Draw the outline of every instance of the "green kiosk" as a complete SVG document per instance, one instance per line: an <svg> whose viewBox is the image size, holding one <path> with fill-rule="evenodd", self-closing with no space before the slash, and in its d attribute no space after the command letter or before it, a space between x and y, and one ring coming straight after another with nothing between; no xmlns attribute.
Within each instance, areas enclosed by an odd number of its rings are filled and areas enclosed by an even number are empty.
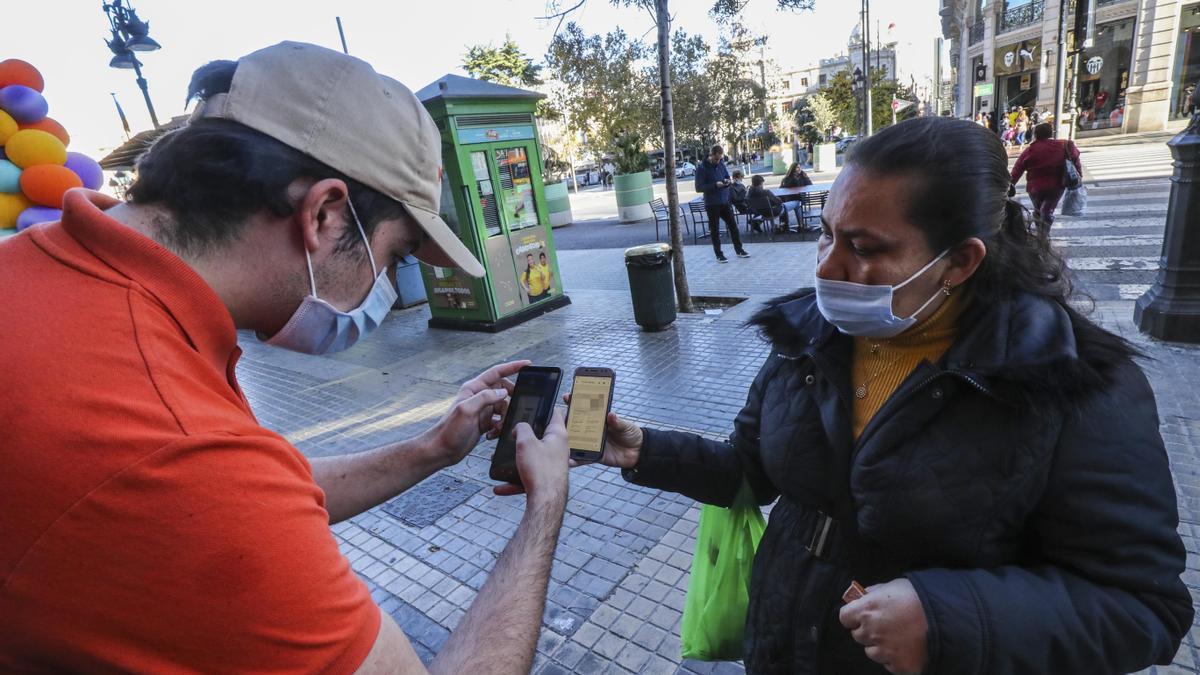
<svg viewBox="0 0 1200 675"><path fill-rule="evenodd" d="M416 92L441 131L444 172L442 183L441 216L483 264L488 274L476 280L455 269L421 265L432 316L429 323L433 327L497 332L571 303L563 291L544 190L541 153L533 110L543 94L449 74Z"/></svg>

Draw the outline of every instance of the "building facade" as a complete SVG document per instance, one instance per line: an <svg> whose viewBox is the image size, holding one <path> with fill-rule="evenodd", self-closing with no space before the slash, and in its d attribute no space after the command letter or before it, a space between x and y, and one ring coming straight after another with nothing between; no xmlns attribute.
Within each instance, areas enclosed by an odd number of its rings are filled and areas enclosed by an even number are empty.
<svg viewBox="0 0 1200 675"><path fill-rule="evenodd" d="M1095 39L1074 57L1069 44L1064 87L1064 111L1071 113L1070 102L1075 102L1074 130L1079 135L1160 131L1184 124L1200 74L1200 0L1097 0ZM1058 68L1058 42L1062 15L1073 16L1076 0L942 0L943 35L951 42L950 51L953 110L956 116L965 117L1023 107L1053 112Z"/></svg>
<svg viewBox="0 0 1200 675"><path fill-rule="evenodd" d="M776 89L777 99L781 105L822 89L839 72L853 73L857 69L867 70L863 66L863 47L861 33L861 26L856 26L848 38L846 51L799 69L785 70L780 73L780 86ZM884 72L887 79L895 80L897 72L896 46L894 42L874 44L869 50L868 54L871 70Z"/></svg>

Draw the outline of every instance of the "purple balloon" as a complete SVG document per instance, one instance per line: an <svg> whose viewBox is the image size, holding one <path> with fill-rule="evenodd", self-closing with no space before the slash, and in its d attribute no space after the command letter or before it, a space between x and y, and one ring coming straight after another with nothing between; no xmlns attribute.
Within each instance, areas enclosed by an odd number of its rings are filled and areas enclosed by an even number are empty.
<svg viewBox="0 0 1200 675"><path fill-rule="evenodd" d="M61 219L63 213L60 209L38 206L32 206L25 209L17 218L16 227L17 231L21 231L39 223L56 221Z"/></svg>
<svg viewBox="0 0 1200 675"><path fill-rule="evenodd" d="M75 152L68 152L65 166L79 176L85 188L92 190L99 189L103 182L103 170L95 160L83 154Z"/></svg>
<svg viewBox="0 0 1200 675"><path fill-rule="evenodd" d="M48 105L44 97L34 89L21 85L10 85L0 89L0 107L16 121L21 124L28 124L40 121L48 114Z"/></svg>

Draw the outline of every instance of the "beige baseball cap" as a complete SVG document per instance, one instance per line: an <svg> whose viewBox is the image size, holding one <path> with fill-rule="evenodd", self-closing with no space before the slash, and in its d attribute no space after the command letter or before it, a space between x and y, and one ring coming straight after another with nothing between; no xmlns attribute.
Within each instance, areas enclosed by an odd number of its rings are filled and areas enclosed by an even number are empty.
<svg viewBox="0 0 1200 675"><path fill-rule="evenodd" d="M442 173L440 132L424 107L409 89L394 79L379 74L365 61L314 44L283 42L240 58L229 92L212 96L198 104L192 118L225 118L264 133L403 204L429 238L421 247L420 258L435 265L459 268L475 278L485 276L484 268L439 215Z"/></svg>

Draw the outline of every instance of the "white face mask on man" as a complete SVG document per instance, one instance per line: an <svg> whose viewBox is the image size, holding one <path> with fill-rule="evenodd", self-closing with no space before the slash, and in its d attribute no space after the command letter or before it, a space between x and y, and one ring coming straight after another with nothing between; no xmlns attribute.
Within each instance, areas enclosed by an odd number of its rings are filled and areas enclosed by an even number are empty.
<svg viewBox="0 0 1200 675"><path fill-rule="evenodd" d="M818 309L824 318L845 334L858 337L888 338L896 336L916 323L918 315L942 293L940 289L907 318L895 317L893 306L894 293L922 275L948 254L950 249L946 249L931 261L904 281L894 286L865 284L846 281L826 280L814 275Z"/></svg>
<svg viewBox="0 0 1200 675"><path fill-rule="evenodd" d="M352 203L348 201L350 211L365 243L375 282L368 294L359 306L347 312L339 310L317 296L311 257L305 248L311 290L282 329L266 341L267 344L302 353L318 355L338 352L347 349L378 327L386 317L398 297L397 289L388 277L385 268L382 272L378 270L366 235Z"/></svg>

